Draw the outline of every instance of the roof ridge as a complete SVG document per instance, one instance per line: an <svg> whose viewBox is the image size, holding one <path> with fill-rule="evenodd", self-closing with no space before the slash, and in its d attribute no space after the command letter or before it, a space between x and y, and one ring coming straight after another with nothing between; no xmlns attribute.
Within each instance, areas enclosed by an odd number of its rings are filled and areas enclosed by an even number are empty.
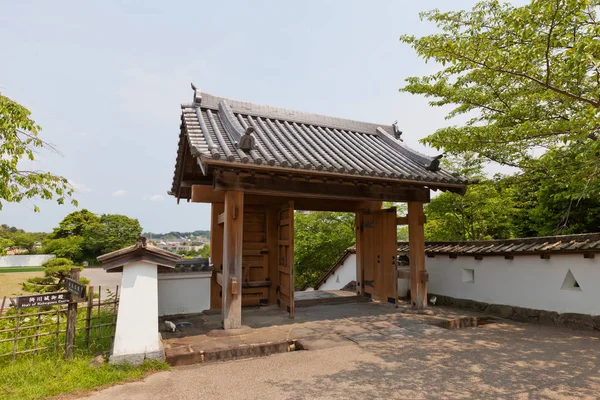
<svg viewBox="0 0 600 400"><path fill-rule="evenodd" d="M600 232L595 232L593 233L574 234L564 235L547 236L518 238L510 239L498 239L476 240L446 241L426 241L425 244L430 245L482 245L499 243L504 244L537 244L546 241L567 241L596 240L600 240ZM408 241L398 241L396 245L407 245Z"/></svg>
<svg viewBox="0 0 600 400"><path fill-rule="evenodd" d="M378 127L393 136L393 126L391 125L368 122L336 117L315 113L265 105L237 100L219 96L212 95L207 93L202 93L201 102L192 104L182 104L182 107L196 107L207 108L218 110L220 101L226 101L233 112L269 118L282 119L302 123L315 124L315 122L321 123L326 127L331 127L355 131L379 136L381 134L377 130Z"/></svg>

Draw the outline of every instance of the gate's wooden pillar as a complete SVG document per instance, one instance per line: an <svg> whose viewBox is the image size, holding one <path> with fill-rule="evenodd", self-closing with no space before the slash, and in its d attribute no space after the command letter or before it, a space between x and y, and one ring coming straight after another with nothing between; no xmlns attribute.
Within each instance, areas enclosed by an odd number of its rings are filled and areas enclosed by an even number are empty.
<svg viewBox="0 0 600 400"><path fill-rule="evenodd" d="M364 268L362 259L363 255L363 244L362 225L363 213L364 212L360 211L355 212L355 217L356 251L355 260L356 258L356 289L357 295L364 295L364 292L362 284L363 280L363 268Z"/></svg>
<svg viewBox="0 0 600 400"><path fill-rule="evenodd" d="M234 329L241 328L242 284L242 258L243 236L243 211L244 193L241 191L225 191L224 216L223 268L222 283L222 317L224 329Z"/></svg>
<svg viewBox="0 0 600 400"><path fill-rule="evenodd" d="M219 216L224 210L224 203L211 203L211 219L210 242L210 259L214 267L211 283L210 309L218 309L222 307L221 291L221 287L217 282L217 274L221 272L221 268L223 265L223 241L224 237L223 224L218 221Z"/></svg>
<svg viewBox="0 0 600 400"><path fill-rule="evenodd" d="M411 282L411 303L415 309L421 309L427 307L427 275L425 267L424 223L425 219L423 211L423 203L419 202L408 202L408 217L409 239L410 278Z"/></svg>

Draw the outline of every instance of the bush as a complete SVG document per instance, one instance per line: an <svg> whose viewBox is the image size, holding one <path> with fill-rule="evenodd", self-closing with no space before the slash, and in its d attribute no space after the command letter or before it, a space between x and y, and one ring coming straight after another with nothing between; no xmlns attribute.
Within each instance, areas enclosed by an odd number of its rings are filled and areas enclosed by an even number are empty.
<svg viewBox="0 0 600 400"><path fill-rule="evenodd" d="M65 278L69 277L71 269L75 267L72 261L66 258L54 258L41 265L44 267L44 277L39 277L29 278L26 282L22 283L22 289L27 292L43 293L54 292L64 289L64 282ZM88 284L89 280L85 278L80 278L80 283ZM76 267L82 270L82 267Z"/></svg>

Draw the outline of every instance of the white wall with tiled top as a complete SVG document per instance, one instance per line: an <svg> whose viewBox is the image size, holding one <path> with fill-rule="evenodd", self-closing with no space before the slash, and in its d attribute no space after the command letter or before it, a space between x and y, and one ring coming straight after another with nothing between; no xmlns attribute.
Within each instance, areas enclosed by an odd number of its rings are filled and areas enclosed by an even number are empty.
<svg viewBox="0 0 600 400"><path fill-rule="evenodd" d="M350 254L336 270L332 275L328 277L324 283L322 283L318 290L340 290L349 283L356 280L356 254Z"/></svg>
<svg viewBox="0 0 600 400"><path fill-rule="evenodd" d="M454 260L447 255L437 255L433 258L429 257L425 258L426 268L429 273L428 292L463 299L467 299L494 304L498 304L550 311L600 315L600 254L593 258L584 258L583 254L551 254L550 259L543 259L538 255L515 255L511 261L502 256L486 256L481 260L477 260L472 256L457 256ZM573 278L579 286L575 285Z"/></svg>

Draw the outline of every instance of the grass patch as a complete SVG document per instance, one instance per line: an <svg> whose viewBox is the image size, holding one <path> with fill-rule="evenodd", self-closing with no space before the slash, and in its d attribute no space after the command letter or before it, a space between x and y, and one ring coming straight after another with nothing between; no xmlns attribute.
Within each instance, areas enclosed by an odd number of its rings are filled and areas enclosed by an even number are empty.
<svg viewBox="0 0 600 400"><path fill-rule="evenodd" d="M16 293L24 293L21 287L21 283L25 281L26 279L34 277L43 276L43 272L39 271L34 271L32 272L16 272L10 273L0 274L0 302L2 297L7 296L12 296Z"/></svg>
<svg viewBox="0 0 600 400"><path fill-rule="evenodd" d="M44 267L3 267L5 268L0 268L0 273L6 273L25 272L44 271Z"/></svg>
<svg viewBox="0 0 600 400"><path fill-rule="evenodd" d="M72 361L66 361L57 356L19 358L13 363L0 363L0 399L23 400L41 399L67 393L80 395L92 390L124 382L138 380L152 373L170 369L165 362L147 361L139 366L124 365L120 366L105 364L99 367L89 367L92 356L78 356Z"/></svg>

